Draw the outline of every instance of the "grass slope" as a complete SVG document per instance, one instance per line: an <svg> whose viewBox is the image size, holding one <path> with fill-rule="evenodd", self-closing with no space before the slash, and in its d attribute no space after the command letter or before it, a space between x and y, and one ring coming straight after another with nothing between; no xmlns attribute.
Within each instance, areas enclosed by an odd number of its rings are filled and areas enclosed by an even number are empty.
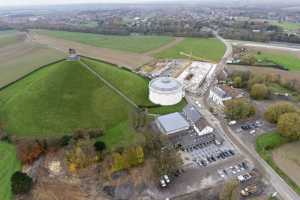
<svg viewBox="0 0 300 200"><path fill-rule="evenodd" d="M295 55L286 53L278 52L279 53L273 52L263 52L259 55L256 55L257 59L264 60L269 60L275 62L275 63L283 66L290 70L300 70L300 58L299 58Z"/></svg>
<svg viewBox="0 0 300 200"><path fill-rule="evenodd" d="M0 199L3 200L12 200L11 185L11 181L10 181L12 174L16 171L20 169L20 163L17 159L16 156L16 152L15 147L11 145L3 142L0 142Z"/></svg>
<svg viewBox="0 0 300 200"><path fill-rule="evenodd" d="M139 53L144 53L151 50L156 49L171 42L175 38L164 36L119 36L105 35L86 33L73 32L59 31L35 30L35 32L49 36L64 39L73 41L102 48L107 48L117 50Z"/></svg>
<svg viewBox="0 0 300 200"><path fill-rule="evenodd" d="M77 62L69 62L65 61L40 70L0 92L0 119L6 126L6 130L10 133L14 133L20 136L33 136L40 137L59 136L66 133L71 133L74 129L81 128L99 128L110 129L128 118L128 106L126 102L107 87L88 71Z"/></svg>
<svg viewBox="0 0 300 200"><path fill-rule="evenodd" d="M137 134L130 128L129 121L132 108L125 100L114 92L98 79L78 62L70 62L64 61L57 64L43 68L10 86L0 91L0 120L5 126L6 131L21 136L27 136L40 138L47 137L56 137L71 133L78 128L104 128L105 135L101 140L105 141L110 149L120 146L126 146L141 140L142 136ZM130 72L108 64L88 59L82 59L88 64L109 81L123 92L130 98L139 104L153 105L148 99L148 80ZM183 110L181 109L187 102L183 101L177 105L165 107L153 108L150 112L162 114Z"/></svg>
<svg viewBox="0 0 300 200"><path fill-rule="evenodd" d="M141 106L154 106L154 104L149 101L148 94L148 88L149 80L146 79L140 76L126 70L111 66L111 65L103 63L88 59L81 59L91 67L108 81L121 91L132 100L137 104ZM150 112L160 114L164 114L179 111L186 105L186 101L182 101L182 102L178 104L173 106L169 106L154 108L150 109Z"/></svg>
<svg viewBox="0 0 300 200"><path fill-rule="evenodd" d="M218 62L223 56L225 52L225 46L222 42L215 38L185 38L183 41L173 47L170 48L154 55L158 58L166 59L164 58L187 58L186 56L179 54L182 52L188 54L192 53L194 57L199 57L197 58L204 59Z"/></svg>

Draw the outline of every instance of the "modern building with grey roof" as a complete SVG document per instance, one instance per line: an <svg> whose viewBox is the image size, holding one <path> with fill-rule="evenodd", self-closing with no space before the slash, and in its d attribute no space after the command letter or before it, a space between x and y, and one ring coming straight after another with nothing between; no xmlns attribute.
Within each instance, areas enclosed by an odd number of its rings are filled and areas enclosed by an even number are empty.
<svg viewBox="0 0 300 200"><path fill-rule="evenodd" d="M173 113L166 115L161 116L156 119L156 123L161 132L167 135L169 135L180 132L188 130L190 127L190 126L189 122L185 119L183 115L178 112L174 113Z"/></svg>

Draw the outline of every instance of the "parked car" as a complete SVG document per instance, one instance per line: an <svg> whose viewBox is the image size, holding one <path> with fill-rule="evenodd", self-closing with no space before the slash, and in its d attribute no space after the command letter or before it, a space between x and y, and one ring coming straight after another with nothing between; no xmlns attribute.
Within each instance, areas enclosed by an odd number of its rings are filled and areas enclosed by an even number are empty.
<svg viewBox="0 0 300 200"><path fill-rule="evenodd" d="M244 125L243 126L242 124L241 129L245 130L249 130L252 129L251 125L247 124Z"/></svg>
<svg viewBox="0 0 300 200"><path fill-rule="evenodd" d="M236 121L230 121L228 124L231 126L236 124L238 122Z"/></svg>
<svg viewBox="0 0 300 200"><path fill-rule="evenodd" d="M163 178L168 185L170 183L170 179L169 179L168 175L164 175Z"/></svg>
<svg viewBox="0 0 300 200"><path fill-rule="evenodd" d="M167 187L167 185L164 179L160 179L160 186L163 188Z"/></svg>

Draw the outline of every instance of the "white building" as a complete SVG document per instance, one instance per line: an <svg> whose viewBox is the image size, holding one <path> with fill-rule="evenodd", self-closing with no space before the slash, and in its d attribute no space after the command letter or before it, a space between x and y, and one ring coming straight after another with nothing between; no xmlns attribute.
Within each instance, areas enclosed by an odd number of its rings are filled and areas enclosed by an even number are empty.
<svg viewBox="0 0 300 200"><path fill-rule="evenodd" d="M210 91L209 95L209 99L213 101L213 103L217 104L218 105L223 107L224 105L224 101L230 100L233 98L227 94L223 89L218 86L213 87Z"/></svg>
<svg viewBox="0 0 300 200"><path fill-rule="evenodd" d="M242 91L238 89L225 85L220 85L213 87L210 91L209 95L209 99L215 104L219 106L224 107L224 102L235 98L239 98L244 97L244 95Z"/></svg>
<svg viewBox="0 0 300 200"><path fill-rule="evenodd" d="M181 83L175 79L170 77L162 77L152 80L149 84L149 100L155 104L166 106L174 105L180 102L184 96L184 91L183 87Z"/></svg>

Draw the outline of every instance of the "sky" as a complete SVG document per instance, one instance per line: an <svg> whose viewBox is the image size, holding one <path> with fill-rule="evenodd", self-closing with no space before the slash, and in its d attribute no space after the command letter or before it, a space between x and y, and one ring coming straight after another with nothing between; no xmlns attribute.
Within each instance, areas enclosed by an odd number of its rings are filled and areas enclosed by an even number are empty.
<svg viewBox="0 0 300 200"><path fill-rule="evenodd" d="M154 2L162 2L162 1L166 2L170 2L174 1L179 2L187 2L192 1L201 2L205 1L206 2L214 2L218 1L222 2L239 1L249 1L270 3L273 2L282 1L280 0L0 0L0 7L7 6L14 6L35 5L47 5L54 4L54 5L59 4L63 4L84 3L133 3ZM300 0L285 0L285 2L288 1L293 2L297 2Z"/></svg>
<svg viewBox="0 0 300 200"><path fill-rule="evenodd" d="M63 4L82 3L119 3L138 2L148 2L149 0L0 0L0 6L14 6L33 5L40 5L59 4ZM161 0L151 0L149 1L154 1L158 2ZM170 1L172 0L168 0L166 1Z"/></svg>

